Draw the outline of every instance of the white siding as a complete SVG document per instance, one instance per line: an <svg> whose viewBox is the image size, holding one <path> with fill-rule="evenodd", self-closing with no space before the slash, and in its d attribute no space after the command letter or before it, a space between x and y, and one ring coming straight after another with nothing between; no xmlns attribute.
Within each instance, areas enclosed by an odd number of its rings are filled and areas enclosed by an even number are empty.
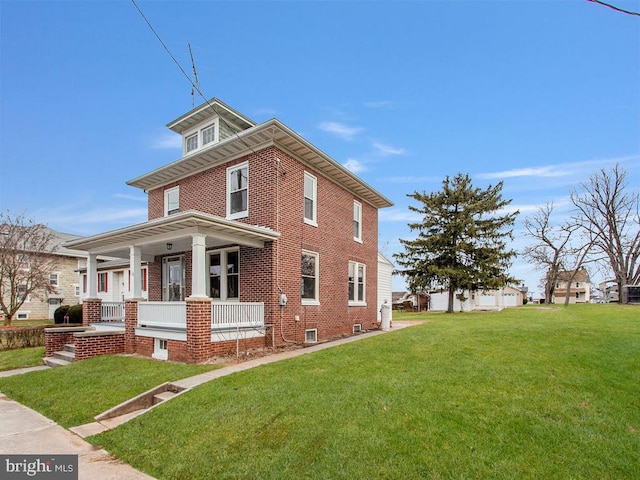
<svg viewBox="0 0 640 480"><path fill-rule="evenodd" d="M377 304L377 320L381 321L381 315L380 310L385 300L386 300L390 308L392 303L392 279L393 265L385 256L378 252L378 281Z"/></svg>

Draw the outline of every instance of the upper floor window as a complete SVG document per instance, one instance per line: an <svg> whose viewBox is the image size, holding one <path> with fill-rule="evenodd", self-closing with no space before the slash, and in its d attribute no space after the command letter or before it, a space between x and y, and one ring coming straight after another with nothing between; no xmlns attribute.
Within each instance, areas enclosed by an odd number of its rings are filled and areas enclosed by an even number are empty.
<svg viewBox="0 0 640 480"><path fill-rule="evenodd" d="M319 298L318 286L319 274L319 257L318 253L307 251L302 251L301 276L301 284L302 304L318 304Z"/></svg>
<svg viewBox="0 0 640 480"><path fill-rule="evenodd" d="M165 216L180 212L179 211L179 186L168 189L164 191Z"/></svg>
<svg viewBox="0 0 640 480"><path fill-rule="evenodd" d="M305 223L317 226L317 178L309 173L305 173L304 178L304 219Z"/></svg>
<svg viewBox="0 0 640 480"><path fill-rule="evenodd" d="M189 132L184 136L184 153L187 154L204 147L210 144L218 141L218 122L217 119L211 123L210 123Z"/></svg>
<svg viewBox="0 0 640 480"><path fill-rule="evenodd" d="M49 285L52 287L58 287L59 285L59 273L50 273L49 278Z"/></svg>
<svg viewBox="0 0 640 480"><path fill-rule="evenodd" d="M196 133L185 138L185 153L188 153L198 148L198 134Z"/></svg>
<svg viewBox="0 0 640 480"><path fill-rule="evenodd" d="M231 219L248 217L248 164L247 162L227 168L227 217Z"/></svg>
<svg viewBox="0 0 640 480"><path fill-rule="evenodd" d="M353 236L355 241L362 242L362 206L360 202L354 201L353 208Z"/></svg>
<svg viewBox="0 0 640 480"><path fill-rule="evenodd" d="M365 305L366 297L365 298L366 288L366 265L356 262L349 262L348 283L348 297L350 305Z"/></svg>

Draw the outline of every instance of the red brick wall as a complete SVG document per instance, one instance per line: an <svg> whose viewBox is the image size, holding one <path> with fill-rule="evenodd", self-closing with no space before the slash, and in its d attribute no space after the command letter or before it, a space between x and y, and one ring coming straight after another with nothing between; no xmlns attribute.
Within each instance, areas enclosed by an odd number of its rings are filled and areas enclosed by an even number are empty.
<svg viewBox="0 0 640 480"><path fill-rule="evenodd" d="M44 330L45 338L45 356L51 356L54 352L63 350L65 344L70 344L74 343L74 333L81 331L84 331L80 328L72 330L66 328L48 328Z"/></svg>
<svg viewBox="0 0 640 480"><path fill-rule="evenodd" d="M288 341L303 342L306 328L317 328L319 341L352 333L353 325L360 322L364 329L377 328L377 249L378 227L377 209L277 148L269 147L258 152L197 174L170 185L149 192L149 219L163 217L164 189L180 185L180 207L182 211L193 209L220 216L226 216L226 167L245 161L249 161L249 216L238 221L271 228L281 233L281 237L274 243L267 243L264 249L241 248L240 257L241 301L265 301L266 322L275 324L276 344L281 345ZM319 294L320 306L303 306L301 302L301 254L303 249L319 253L320 279ZM350 260L366 264L366 307L348 307L348 264ZM318 183L317 228L303 223L304 171L316 176ZM161 300L160 274L162 261L158 257L150 269L150 300ZM362 203L363 243L354 242L352 226L354 199ZM185 258L187 296L191 286L191 252ZM284 308L278 307L278 296L281 290L288 296L288 303Z"/></svg>
<svg viewBox="0 0 640 480"><path fill-rule="evenodd" d="M124 353L124 344L125 336L123 332L105 332L98 334L93 332L88 334L77 334L74 339L75 349L75 360L78 361L101 355Z"/></svg>
<svg viewBox="0 0 640 480"><path fill-rule="evenodd" d="M102 316L101 307L102 299L97 299L85 298L82 305L83 315L83 325L87 326L91 323L96 323L102 321Z"/></svg>

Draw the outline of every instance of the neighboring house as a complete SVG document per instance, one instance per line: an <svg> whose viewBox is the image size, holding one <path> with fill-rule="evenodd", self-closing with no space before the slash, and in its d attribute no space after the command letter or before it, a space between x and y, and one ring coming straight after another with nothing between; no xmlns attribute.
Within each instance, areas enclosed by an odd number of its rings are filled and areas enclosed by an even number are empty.
<svg viewBox="0 0 640 480"><path fill-rule="evenodd" d="M517 288L511 286L507 286L499 289L471 291L467 290L463 292L462 301L457 294L454 298L454 311L495 310L501 310L508 307L514 307L523 305L525 296L527 291L525 287ZM430 292L430 310L437 311L446 311L448 306L448 290L438 290Z"/></svg>
<svg viewBox="0 0 640 480"><path fill-rule="evenodd" d="M86 277L83 318L86 324L102 320L98 255L123 259L128 265L113 283L130 285L130 289L121 288L126 304L124 351L174 360L197 362L218 354L237 350L240 339L246 348L319 342L378 326L379 295L379 265L389 268L378 254L378 210L393 203L275 118L259 125L215 98L171 122L166 126L183 137L183 157L126 183L148 193L148 222L72 241L66 245L87 252ZM147 266L147 294L143 291L143 265Z"/></svg>
<svg viewBox="0 0 640 480"><path fill-rule="evenodd" d="M590 303L591 286L590 279L587 271L584 267L578 270L566 271L559 272L554 291L554 303L564 303L567 290L569 288L569 303Z"/></svg>
<svg viewBox="0 0 640 480"><path fill-rule="evenodd" d="M599 284L599 289L602 293L603 298L602 299L604 303L619 302L620 297L619 295L617 282L614 280L608 280Z"/></svg>
<svg viewBox="0 0 640 480"><path fill-rule="evenodd" d="M130 266L128 261L120 259L116 260L99 261L97 265L97 297L104 302L122 302L127 298L132 298L133 294L133 290L131 284ZM81 303L88 294L87 288L88 281L87 277L86 256L82 260L82 266L77 270L80 274L80 301ZM145 261L141 263L141 275L142 279L141 292L141 298L148 299L148 267Z"/></svg>
<svg viewBox="0 0 640 480"><path fill-rule="evenodd" d="M81 251L66 248L63 244L68 241L79 238L78 236L58 232L48 227L44 227L50 232L55 247L53 255L57 257L57 268L49 273L49 284L53 290L49 292L39 292L28 295L22 306L15 314L14 319L19 320L52 319L55 311L61 304L74 305L80 303L80 289L78 281L77 270L80 262L84 261L86 254Z"/></svg>
<svg viewBox="0 0 640 480"><path fill-rule="evenodd" d="M392 285L393 265L391 261L385 257L382 253L378 253L378 282L377 305L378 310L377 317L379 322L381 319L381 310L383 305L387 305L391 310L392 306Z"/></svg>

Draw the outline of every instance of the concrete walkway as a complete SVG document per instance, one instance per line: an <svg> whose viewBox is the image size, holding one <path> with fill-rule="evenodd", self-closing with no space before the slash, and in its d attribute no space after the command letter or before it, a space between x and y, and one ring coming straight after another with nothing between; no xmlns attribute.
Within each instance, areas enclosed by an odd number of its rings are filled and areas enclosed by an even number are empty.
<svg viewBox="0 0 640 480"><path fill-rule="evenodd" d="M133 480L153 478L120 461L104 450L97 448L83 440L81 436L67 430L35 411L8 398L0 392L0 451L4 454L77 454L79 458L79 480L118 480L122 479ZM335 341L270 355L225 367L171 383L188 389L223 376L250 369L254 367L304 355L336 346L387 333L388 332L377 330ZM9 376L50 367L33 367L29 369L20 369L8 372L2 372L0 376ZM411 322L394 322L393 331L413 325ZM74 428L74 432L94 428L96 424L90 424Z"/></svg>

